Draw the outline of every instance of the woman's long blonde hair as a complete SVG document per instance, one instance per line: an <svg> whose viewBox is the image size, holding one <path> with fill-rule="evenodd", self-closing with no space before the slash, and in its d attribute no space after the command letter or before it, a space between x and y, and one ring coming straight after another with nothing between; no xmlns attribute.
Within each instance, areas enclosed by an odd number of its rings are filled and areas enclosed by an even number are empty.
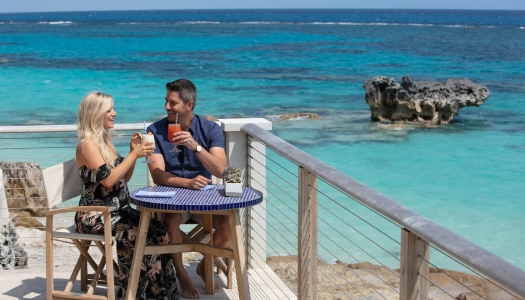
<svg viewBox="0 0 525 300"><path fill-rule="evenodd" d="M99 150L103 159L110 169L114 168L114 160L113 152L114 146L111 137L112 131L106 130L104 127L104 119L106 112L112 109L114 102L112 96L99 92L91 92L84 97L79 106L77 117L78 127L78 136L82 142L81 151L87 140L92 140Z"/></svg>

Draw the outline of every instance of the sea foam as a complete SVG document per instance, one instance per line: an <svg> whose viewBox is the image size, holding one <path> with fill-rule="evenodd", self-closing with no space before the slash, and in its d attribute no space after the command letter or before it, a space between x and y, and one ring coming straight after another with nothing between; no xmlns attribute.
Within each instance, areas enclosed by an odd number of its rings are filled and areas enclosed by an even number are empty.
<svg viewBox="0 0 525 300"><path fill-rule="evenodd" d="M37 22L40 24L59 25L73 24L73 22L71 21L50 21L48 22Z"/></svg>

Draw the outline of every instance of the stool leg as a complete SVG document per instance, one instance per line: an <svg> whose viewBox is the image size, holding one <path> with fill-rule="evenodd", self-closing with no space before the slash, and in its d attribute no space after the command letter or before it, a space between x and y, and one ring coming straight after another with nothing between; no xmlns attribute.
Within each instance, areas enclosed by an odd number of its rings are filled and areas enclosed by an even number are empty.
<svg viewBox="0 0 525 300"><path fill-rule="evenodd" d="M80 287L81 291L87 291L88 276L87 261L88 260L84 260L81 266L81 270L80 272L81 276L80 283ZM91 241L82 241L82 245L84 245L87 252L88 251L91 244Z"/></svg>
<svg viewBox="0 0 525 300"><path fill-rule="evenodd" d="M210 295L214 295L214 279L213 268L214 260L212 254L204 254L205 282L206 294ZM213 244L212 227L212 214L203 215L204 225L203 223L205 233L210 235L210 240L207 244Z"/></svg>
<svg viewBox="0 0 525 300"><path fill-rule="evenodd" d="M232 288L232 282L233 264L233 259L227 259L227 288L230 289Z"/></svg>
<svg viewBox="0 0 525 300"><path fill-rule="evenodd" d="M53 247L53 240L52 236L53 226L53 215L46 215L46 299L51 299L53 298L52 294L54 290L54 278Z"/></svg>
<svg viewBox="0 0 525 300"><path fill-rule="evenodd" d="M247 268L245 261L244 245L243 244L241 226L240 221L239 210L235 209L228 217L229 221L231 230L232 240L232 245L234 257L234 262L236 274L238 288L239 298L241 300L250 300L250 295Z"/></svg>

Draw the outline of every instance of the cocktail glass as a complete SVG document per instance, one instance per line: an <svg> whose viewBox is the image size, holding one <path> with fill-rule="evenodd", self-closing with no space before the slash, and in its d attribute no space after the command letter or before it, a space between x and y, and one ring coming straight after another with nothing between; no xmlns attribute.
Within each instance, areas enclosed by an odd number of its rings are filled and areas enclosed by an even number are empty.
<svg viewBox="0 0 525 300"><path fill-rule="evenodd" d="M170 123L168 126L168 137L171 143L172 141L173 136L176 132L180 132L181 130L180 124L176 124ZM178 152L183 151L176 146L173 149L168 151L169 152Z"/></svg>
<svg viewBox="0 0 525 300"><path fill-rule="evenodd" d="M155 146L154 134L149 133L147 134L142 135L142 141L140 142L144 143L149 142L153 142L153 146ZM146 161L145 159L144 163L152 163L155 161L151 160L150 160L149 156L150 155L146 156Z"/></svg>

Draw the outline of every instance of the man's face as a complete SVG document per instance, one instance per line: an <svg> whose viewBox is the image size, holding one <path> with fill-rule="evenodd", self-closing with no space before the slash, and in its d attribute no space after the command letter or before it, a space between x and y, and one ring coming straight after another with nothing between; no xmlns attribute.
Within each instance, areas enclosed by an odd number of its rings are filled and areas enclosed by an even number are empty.
<svg viewBox="0 0 525 300"><path fill-rule="evenodd" d="M179 118L179 122L184 119L187 113L191 110L193 104L192 100L185 105L182 99L179 98L179 93L168 90L166 96L165 108L167 112L168 122L175 122L177 112Z"/></svg>

